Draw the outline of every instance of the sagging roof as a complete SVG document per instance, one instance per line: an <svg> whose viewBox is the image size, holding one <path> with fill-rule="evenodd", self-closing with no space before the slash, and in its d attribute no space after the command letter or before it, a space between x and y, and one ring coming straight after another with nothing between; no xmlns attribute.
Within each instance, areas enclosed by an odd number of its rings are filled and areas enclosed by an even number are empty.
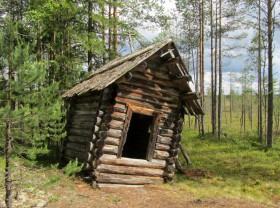
<svg viewBox="0 0 280 208"><path fill-rule="evenodd" d="M116 58L94 72L87 78L79 83L69 90L62 95L63 98L70 98L74 96L79 96L91 91L98 91L103 89L110 85L130 71L136 67L140 66L150 57L164 48L168 50L162 51L160 57L163 57L167 54L171 53L173 57L165 61L165 63L170 71L171 74L177 78L174 80L178 85L182 95L181 98L184 101L186 110L189 114L194 115L204 114L197 100L200 96L199 94L192 91L188 83L192 79L188 72L182 60L174 43L171 39L169 39L164 41L154 44L123 57Z"/></svg>

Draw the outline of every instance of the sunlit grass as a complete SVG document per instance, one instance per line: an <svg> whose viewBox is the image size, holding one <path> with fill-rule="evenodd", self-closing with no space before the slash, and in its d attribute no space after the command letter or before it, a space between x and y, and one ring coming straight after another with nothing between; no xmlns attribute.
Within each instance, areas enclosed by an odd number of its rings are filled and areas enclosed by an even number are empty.
<svg viewBox="0 0 280 208"><path fill-rule="evenodd" d="M275 139L273 148L267 150L264 144L259 143L256 131L250 131L242 133L233 126L227 133L226 137L219 141L212 133L206 134L203 138L199 137L196 130L185 128L182 141L192 161L193 165L187 167L190 172L198 170L203 173L207 173L197 177L181 175L177 174L174 181L180 190L194 194L199 198L203 198L219 196L224 196L236 198L250 199L267 203L273 203L274 200L280 200L280 143L279 139ZM182 158L180 158L186 168L187 165Z"/></svg>

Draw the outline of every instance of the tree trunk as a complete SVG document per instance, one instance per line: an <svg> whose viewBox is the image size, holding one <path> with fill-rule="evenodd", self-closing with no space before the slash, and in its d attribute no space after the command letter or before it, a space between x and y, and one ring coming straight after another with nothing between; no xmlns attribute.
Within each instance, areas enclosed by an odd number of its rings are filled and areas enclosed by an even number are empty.
<svg viewBox="0 0 280 208"><path fill-rule="evenodd" d="M268 24L267 30L268 48L268 95L267 123L267 132L266 145L269 149L270 148L272 147L273 133L273 65L272 58L273 60L272 54L273 50L272 45L273 40L272 33L273 33L272 28L272 9L273 9L271 0L267 0L267 4Z"/></svg>
<svg viewBox="0 0 280 208"><path fill-rule="evenodd" d="M118 26L117 28L118 24L118 19L117 12L118 14L117 7L118 9L117 5L118 1L116 0L114 0L113 13L114 21L113 36L113 58L116 58L118 53L117 46L118 48L117 37L118 36L117 32Z"/></svg>
<svg viewBox="0 0 280 208"><path fill-rule="evenodd" d="M201 102L201 106L203 110L205 110L204 107L204 2L205 1L201 0L200 5L201 16L200 29L201 32L200 37L200 84ZM201 135L204 136L204 115L201 115Z"/></svg>
<svg viewBox="0 0 280 208"><path fill-rule="evenodd" d="M217 114L217 64L217 59L218 41L218 5L217 1L215 7L216 5L215 11L216 9L215 18L215 51L214 55L215 59L214 71L214 93L213 110L214 108L213 117L213 134L216 134L216 130Z"/></svg>
<svg viewBox="0 0 280 208"><path fill-rule="evenodd" d="M222 88L222 53L221 49L222 39L222 30L221 17L222 19L221 11L221 7L222 5L221 0L219 2L219 84L218 107L218 139L221 140L221 124L222 120L221 117L221 110L222 106L221 106Z"/></svg>
<svg viewBox="0 0 280 208"><path fill-rule="evenodd" d="M93 13L92 12L93 6L93 2L90 0L88 3L88 39L92 38L91 37L91 33L93 32L93 21L92 17ZM93 69L93 63L92 61L93 55L91 47L93 46L89 46L88 55L88 72L91 72ZM90 43L90 40L89 41Z"/></svg>
<svg viewBox="0 0 280 208"><path fill-rule="evenodd" d="M110 0L109 2L108 15L109 23L108 38L108 52L109 60L112 60L112 50L111 52L112 46L111 47L112 43L112 5Z"/></svg>
<svg viewBox="0 0 280 208"><path fill-rule="evenodd" d="M8 94L7 94L9 110L10 111L6 122L6 137L5 156L6 161L5 166L5 187L6 193L5 200L6 206L7 208L11 208L12 206L12 185L11 176L10 163L11 143L12 140L11 135L11 111L15 109L14 103L12 99L12 91L11 82L13 79L13 70L12 59L11 55L9 55L8 60L9 64L8 81ZM10 46L12 45L11 43Z"/></svg>
<svg viewBox="0 0 280 208"><path fill-rule="evenodd" d="M261 67L262 57L261 53L262 49L261 38L261 0L259 0L258 17L258 126L259 140L261 144L263 140L262 136L263 136L262 113L262 86L261 88L262 78Z"/></svg>
<svg viewBox="0 0 280 208"><path fill-rule="evenodd" d="M213 0L211 0L210 3L210 30L211 48L211 116L212 132L214 135L215 131L214 132L215 111L214 100L217 99L213 96L215 95L214 89L215 91L214 84L214 58L213 39Z"/></svg>
<svg viewBox="0 0 280 208"><path fill-rule="evenodd" d="M6 122L6 140L5 157L6 161L5 172L5 183L6 195L5 200L6 206L7 208L11 208L12 206L12 184L11 177L10 162L11 144L11 121L9 117Z"/></svg>
<svg viewBox="0 0 280 208"><path fill-rule="evenodd" d="M232 118L233 104L232 91L233 91L232 82L232 78L233 74L231 72L230 77L230 124L232 124Z"/></svg>

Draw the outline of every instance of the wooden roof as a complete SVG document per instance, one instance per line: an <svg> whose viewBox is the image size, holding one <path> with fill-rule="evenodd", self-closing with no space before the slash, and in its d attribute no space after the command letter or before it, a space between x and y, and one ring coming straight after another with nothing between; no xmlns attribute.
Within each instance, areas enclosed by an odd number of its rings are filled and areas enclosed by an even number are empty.
<svg viewBox="0 0 280 208"><path fill-rule="evenodd" d="M187 81L191 81L191 77L188 72L182 60L174 43L171 39L169 39L164 41L154 44L145 48L123 57L116 58L94 72L87 78L73 87L62 95L63 98L70 98L74 96L79 96L91 91L97 91L101 90L105 88L130 71L136 67L141 66L145 61L156 53L163 59L168 68L175 79L174 80L178 85L182 95L181 98L184 101L186 110L189 114L194 115L203 114L203 111L200 106L197 100L200 97L198 93L193 93Z"/></svg>

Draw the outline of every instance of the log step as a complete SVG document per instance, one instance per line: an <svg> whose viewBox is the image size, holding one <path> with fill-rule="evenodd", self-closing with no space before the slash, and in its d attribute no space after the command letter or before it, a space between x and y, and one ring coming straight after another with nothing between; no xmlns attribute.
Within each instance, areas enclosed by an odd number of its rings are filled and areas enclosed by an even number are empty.
<svg viewBox="0 0 280 208"><path fill-rule="evenodd" d="M159 183L163 183L163 178L157 177L138 176L132 175L122 175L116 174L100 173L97 177L97 182L106 183L124 184L139 185L150 184Z"/></svg>
<svg viewBox="0 0 280 208"><path fill-rule="evenodd" d="M123 174L139 176L145 176L162 177L164 174L164 170L160 169L147 168L139 167L118 166L113 165L102 164L98 166L97 169L100 173L106 173L119 174Z"/></svg>
<svg viewBox="0 0 280 208"><path fill-rule="evenodd" d="M151 161L144 160L138 159L124 158L119 158L115 157L117 156L104 154L100 159L101 164L118 165L125 166L136 167L149 168L162 169L165 167L166 163L166 161L164 160L160 160L154 159Z"/></svg>
<svg viewBox="0 0 280 208"><path fill-rule="evenodd" d="M98 183L98 187L103 189L104 188L141 188L145 186L143 185L133 185L125 184L127 185L123 184L110 184L102 183Z"/></svg>

